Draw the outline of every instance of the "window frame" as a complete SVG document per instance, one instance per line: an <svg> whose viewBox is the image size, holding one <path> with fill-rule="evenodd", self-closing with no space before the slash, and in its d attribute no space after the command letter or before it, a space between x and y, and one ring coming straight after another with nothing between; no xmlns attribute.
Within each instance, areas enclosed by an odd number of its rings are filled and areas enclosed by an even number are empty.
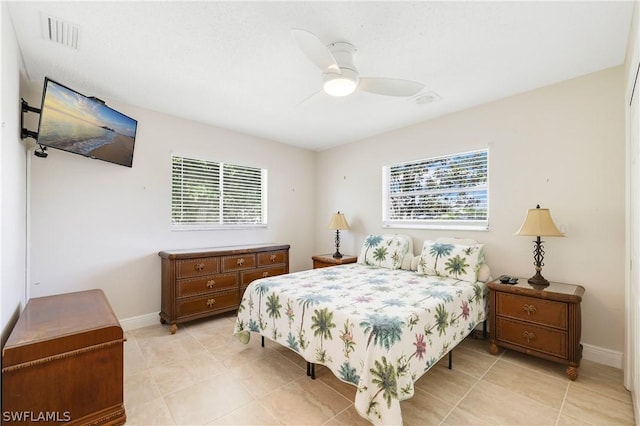
<svg viewBox="0 0 640 426"><path fill-rule="evenodd" d="M245 229L266 228L268 225L268 204L267 200L268 186L268 170L265 168L214 161L205 158L175 153L171 153L170 160L171 174L170 193L170 230L175 231L212 230ZM191 222L185 221L181 222L174 219L174 190L176 186L174 179L174 158L186 159L197 162L201 162L218 167L217 174L217 218L213 221ZM233 221L227 221L225 213L225 202L230 202L225 197L225 192L229 190L225 186L225 166L250 170L251 169L254 173L259 170L260 174L260 179L259 183L260 189L261 222L257 223L240 223Z"/></svg>
<svg viewBox="0 0 640 426"><path fill-rule="evenodd" d="M489 228L489 214L490 210L489 195L489 176L490 156L489 147L475 150L455 153L390 164L386 164L382 166L382 228L389 228L425 229L487 231ZM390 186L390 174L393 167L412 165L418 166L422 163L436 162L448 159L469 155L476 153L486 153L486 179L484 185L473 190L484 187L484 192L486 199L486 219L473 220L469 219L390 219L391 213L391 200L392 192ZM466 187L457 186L446 189L447 193L454 193ZM443 192L443 188L439 190L427 191L431 194L439 192Z"/></svg>

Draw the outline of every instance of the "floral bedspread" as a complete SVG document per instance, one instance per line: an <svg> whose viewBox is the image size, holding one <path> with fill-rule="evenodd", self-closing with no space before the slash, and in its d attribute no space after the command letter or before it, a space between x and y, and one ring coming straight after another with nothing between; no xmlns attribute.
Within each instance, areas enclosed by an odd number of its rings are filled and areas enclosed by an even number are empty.
<svg viewBox="0 0 640 426"><path fill-rule="evenodd" d="M349 264L300 272L256 280L247 288L240 305L234 333L241 341L248 343L251 332L256 332L294 350L309 362L325 365L341 380L357 386L355 406L359 414L376 424L402 424L400 401L413 396L415 381L470 333L486 317L486 285L480 282L474 283L447 278L419 275L412 271L387 269L357 264Z"/></svg>

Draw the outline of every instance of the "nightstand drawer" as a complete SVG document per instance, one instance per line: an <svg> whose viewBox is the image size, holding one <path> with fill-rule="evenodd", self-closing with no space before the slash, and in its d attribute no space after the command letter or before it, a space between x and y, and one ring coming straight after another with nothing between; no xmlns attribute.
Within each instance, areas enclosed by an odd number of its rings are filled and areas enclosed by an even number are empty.
<svg viewBox="0 0 640 426"><path fill-rule="evenodd" d="M542 325L546 325L566 330L568 326L568 307L566 303L506 293L497 292L496 297L496 313L497 315L520 319Z"/></svg>
<svg viewBox="0 0 640 426"><path fill-rule="evenodd" d="M551 328L542 327L531 324L498 317L496 331L496 340L522 346L527 349L546 353L557 357L564 358L568 358L567 345L567 333Z"/></svg>

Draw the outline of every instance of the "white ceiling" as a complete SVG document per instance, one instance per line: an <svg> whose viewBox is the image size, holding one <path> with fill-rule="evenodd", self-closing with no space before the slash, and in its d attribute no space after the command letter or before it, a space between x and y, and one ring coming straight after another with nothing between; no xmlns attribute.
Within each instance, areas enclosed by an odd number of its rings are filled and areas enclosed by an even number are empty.
<svg viewBox="0 0 640 426"><path fill-rule="evenodd" d="M522 92L624 63L633 1L427 2L148 2L24 2L9 2L9 8L29 79L42 81L45 75L82 93L109 101L117 101L318 151ZM425 92L435 91L442 99L432 103L418 105L415 98L391 98L359 91L345 98L332 98L322 93L302 102L321 88L321 72L299 51L290 34L290 28L305 28L327 43L346 40L358 47L355 62L361 76L409 79L425 83ZM40 27L43 13L80 26L78 50L45 41Z"/></svg>

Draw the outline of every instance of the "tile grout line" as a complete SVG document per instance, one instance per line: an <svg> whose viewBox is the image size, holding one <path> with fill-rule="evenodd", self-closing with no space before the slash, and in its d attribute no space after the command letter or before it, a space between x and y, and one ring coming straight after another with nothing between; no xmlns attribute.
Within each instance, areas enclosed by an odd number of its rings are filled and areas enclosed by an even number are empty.
<svg viewBox="0 0 640 426"><path fill-rule="evenodd" d="M152 368L147 365L146 369L151 379L167 410L173 421L174 425L178 424L174 415L174 414L166 400L166 395L163 395L163 394L158 385L155 378L151 372L150 369ZM147 361L143 353L143 358L145 358L145 363L147 363Z"/></svg>
<svg viewBox="0 0 640 426"><path fill-rule="evenodd" d="M567 397L569 389L571 385L571 381L568 381L560 408L558 414L555 425L558 426L559 424Z"/></svg>
<svg viewBox="0 0 640 426"><path fill-rule="evenodd" d="M459 405L476 386L496 364L502 357L506 351L503 351L494 361L487 369L477 380L477 381L470 386L470 387L458 401L449 411L440 422L439 425L443 425L443 423Z"/></svg>
<svg viewBox="0 0 640 426"><path fill-rule="evenodd" d="M261 399L256 398L255 400L271 417L276 421L278 425L283 425L283 424L275 415L269 408L262 403Z"/></svg>

